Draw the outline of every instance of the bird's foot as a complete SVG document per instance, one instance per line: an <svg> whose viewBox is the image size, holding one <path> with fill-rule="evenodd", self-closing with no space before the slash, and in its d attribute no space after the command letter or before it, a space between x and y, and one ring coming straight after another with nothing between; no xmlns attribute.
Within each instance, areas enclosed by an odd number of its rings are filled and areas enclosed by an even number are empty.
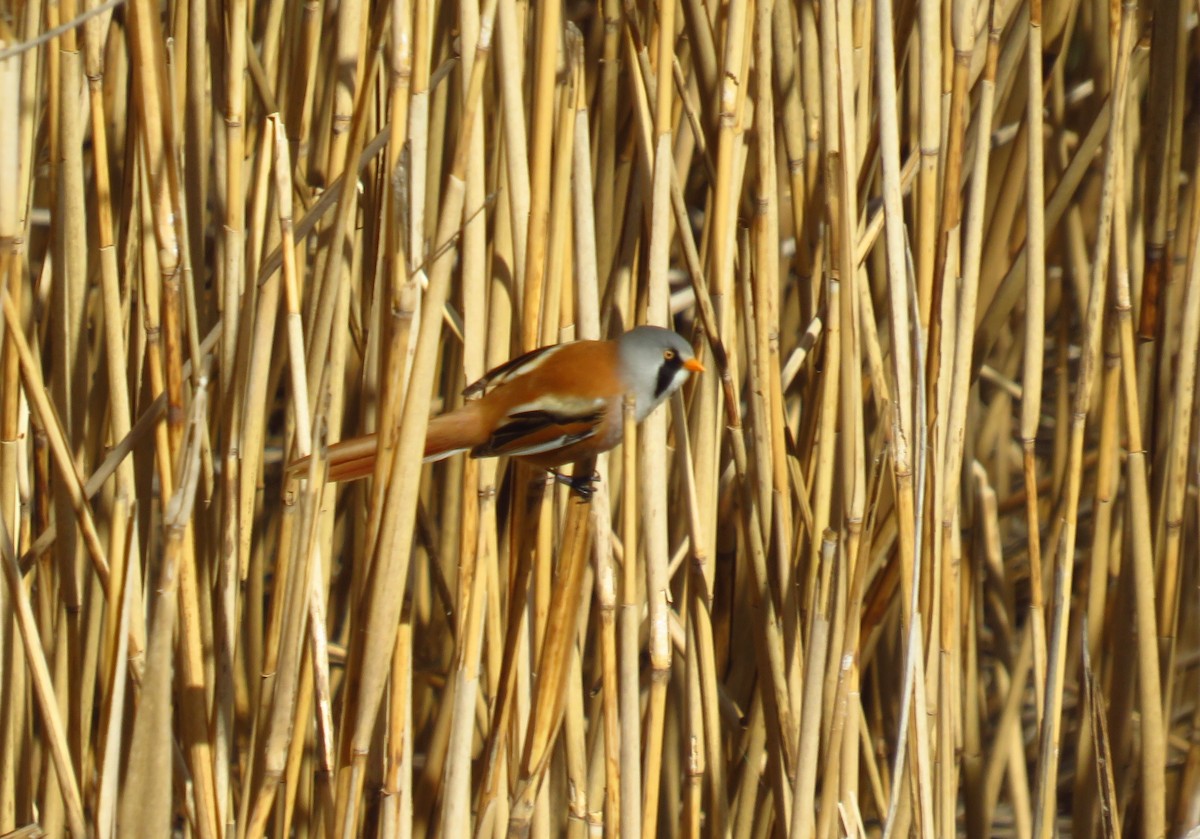
<svg viewBox="0 0 1200 839"><path fill-rule="evenodd" d="M558 482L566 485L584 501L590 501L595 489L595 483L600 479L598 471L588 475L566 475L554 469L549 469L549 474Z"/></svg>

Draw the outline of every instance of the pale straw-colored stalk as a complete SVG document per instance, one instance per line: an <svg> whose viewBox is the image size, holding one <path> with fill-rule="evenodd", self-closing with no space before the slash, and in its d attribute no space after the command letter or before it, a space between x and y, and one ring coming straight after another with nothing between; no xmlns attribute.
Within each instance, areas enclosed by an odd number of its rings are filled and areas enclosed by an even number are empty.
<svg viewBox="0 0 1200 839"><path fill-rule="evenodd" d="M1129 280L1127 219L1124 213L1118 212L1114 214L1113 264L1116 326L1120 337L1123 406L1128 430L1127 474L1129 498L1128 518L1132 548L1131 556L1137 638L1138 668L1137 683L1141 717L1141 751L1142 829L1145 836L1165 836L1165 783L1166 749L1156 613L1153 530L1140 406L1145 400L1139 399ZM1122 197L1126 188L1123 160L1117 159L1114 205L1124 207Z"/></svg>
<svg viewBox="0 0 1200 839"><path fill-rule="evenodd" d="M666 692L670 678L672 653L668 637L667 615L669 594L667 513L666 446L666 415L659 410L643 421L640 443L639 473L626 473L625 480L639 474L644 546L649 637L647 643L650 662L650 690L643 727L645 740L641 831L644 836L655 832L658 821ZM653 169L650 199L650 228L648 266L647 323L664 326L670 325L668 275L672 215L670 193L674 161L672 151L675 90L669 70L675 50L675 3L662 3L658 8L655 63L657 68L653 108ZM632 560L637 543L627 543L626 563Z"/></svg>
<svg viewBox="0 0 1200 839"><path fill-rule="evenodd" d="M633 831L632 825L642 826L641 761L640 645L639 640L640 610L636 548L639 538L637 511L640 498L640 481L630 480L638 471L636 424L633 420L635 403L627 394L623 404L623 475L621 539L626 549L622 565L619 620L619 660L620 759L619 811L620 823L626 831Z"/></svg>
<svg viewBox="0 0 1200 839"><path fill-rule="evenodd" d="M1174 269L1179 192L1175 179L1179 171L1185 90L1183 82L1186 48L1182 25L1184 10L1180 7L1155 18L1150 29L1151 56L1147 91L1146 158L1147 195L1145 227L1146 231L1143 298L1141 302L1138 330L1140 339L1154 341L1153 351L1160 357L1159 365L1168 364L1171 352L1161 345L1170 335L1164 331L1169 320L1162 317L1163 308L1170 303L1162 297L1171 284L1170 276ZM1141 379L1158 371L1139 369ZM1169 398L1168 392L1160 392L1160 398Z"/></svg>
<svg viewBox="0 0 1200 839"><path fill-rule="evenodd" d="M215 790L220 825L232 824L229 768L234 750L234 687L232 680L237 641L236 636L239 586L244 563L240 558L237 488L240 484L240 376L220 376L220 409L224 416L226 450L222 454L224 497L222 540L225 547L221 554L215 603L217 660L216 707L214 713ZM219 362L221 371L243 370L238 361L245 351L239 325L246 288L244 175L246 106L247 24L248 4L238 0L226 9L227 43L223 188L224 212L220 267L217 273L223 326ZM188 96L191 131L184 132L186 146L200 154L206 145L192 134L204 134L204 114L195 112L194 96ZM189 9L189 40L204 37L201 26L205 12ZM190 88L197 88L205 81L200 66L189 63ZM194 182L201 174L190 166L187 174ZM197 50L187 54L203 63L203 54ZM188 190L189 196L203 197L203 190ZM189 214L205 209L194 204L188 207Z"/></svg>
<svg viewBox="0 0 1200 839"><path fill-rule="evenodd" d="M1186 468L1193 438L1191 407L1195 396L1200 347L1200 212L1193 192L1191 231L1182 307L1183 317L1180 333L1178 356L1178 385L1174 392L1170 421L1170 444L1166 478L1162 481L1164 499L1160 505L1161 537L1155 544L1161 559L1159 630L1160 638L1171 639L1168 650L1164 650L1163 670L1167 679L1164 696L1171 703L1179 615L1181 562L1187 488Z"/></svg>
<svg viewBox="0 0 1200 839"><path fill-rule="evenodd" d="M21 406L18 361L10 339L0 340L0 382L4 388L0 401L0 526L4 531L4 540L15 564L20 537L19 508ZM4 617L0 622L0 699L10 711L0 725L0 807L0 830L14 830L17 792L19 734L26 703L17 700L18 690L23 690L25 670L15 648L13 622ZM24 196L20 178L22 157L20 109L22 77L22 66L18 58L10 57L0 60L0 195ZM22 249L13 245L23 227L25 201L0 201L0 287L5 295L15 295L16 308L19 312L23 285L20 256ZM7 584L0 592L0 612L11 615L17 607ZM0 49L6 49L15 38L6 22L0 26ZM36 627L31 605L26 603L27 615L23 617L31 628ZM8 328L0 324L0 331L7 336Z"/></svg>
<svg viewBox="0 0 1200 839"><path fill-rule="evenodd" d="M141 701L142 705L133 728L128 783L141 783L142 796L123 796L117 827L121 835L154 836L169 828L172 812L170 787L160 781L169 774L173 756L169 734L173 702L171 698L172 684L171 656L178 613L176 591L179 581L179 566L199 478L199 437L192 437L185 452L179 490L166 510L167 541L157 589L157 604L151 629ZM193 406L194 428L204 414L207 393L203 384L194 396Z"/></svg>
<svg viewBox="0 0 1200 839"><path fill-rule="evenodd" d="M1105 156L1103 190L1084 336L1081 376L1074 403L1064 531L1056 568L1051 630L1048 644L1046 711L1042 723L1034 815L1034 835L1040 838L1051 835L1054 825L1063 686L1079 497L1082 482L1081 465L1084 431L1094 378L1094 368L1106 296L1116 174L1127 97L1132 36L1132 9L1123 5L1121 16L1121 36L1118 50L1111 125Z"/></svg>
<svg viewBox="0 0 1200 839"><path fill-rule="evenodd" d="M546 278L546 255L550 221L551 155L554 121L555 79L559 66L558 54L559 50L561 5L556 2L542 6L535 18L537 28L533 83L533 112L531 122L530 159L537 163L530 169L530 195L522 306L522 349L529 350L537 346L538 327L544 314L542 307Z"/></svg>
<svg viewBox="0 0 1200 839"><path fill-rule="evenodd" d="M1034 681L1039 723L1046 710L1045 680L1046 664L1044 604L1040 539L1041 529L1035 450L1041 411L1045 334L1045 259L1044 156L1042 10L1041 0L1031 0L1026 73L1026 125L1027 161L1026 235L1025 358L1023 371L1020 430L1023 448L1022 462L1026 497L1026 519L1031 588L1030 613L1034 661Z"/></svg>
<svg viewBox="0 0 1200 839"><path fill-rule="evenodd" d="M466 836L469 832L469 808L455 803L470 801L471 744L474 735L478 679L481 657L486 575L478 570L479 561L487 561L486 544L480 530L479 465L473 458L464 464L460 494L464 501L461 517L458 571L458 596L452 695L454 706L442 792L444 799L439 830L444 836ZM483 131L472 133L467 173L465 214L468 220L462 234L464 341L464 372L467 383L478 380L485 372L487 313L485 217L481 214L485 197ZM461 35L465 47L461 77L464 96L475 57L472 49L479 36L478 6L468 1L461 5Z"/></svg>
<svg viewBox="0 0 1200 839"><path fill-rule="evenodd" d="M926 327L930 322L934 281L935 259L939 245L937 230L943 173L940 169L940 156L942 152L942 112L947 99L943 85L946 61L943 57L942 10L934 0L918 0L917 71L920 94L918 98L919 118L918 136L920 159L915 207L917 240L914 250L921 324ZM879 59L880 72L894 74L893 70ZM890 39L876 34L877 48ZM877 21L890 20L890 16L884 17L882 8L876 15Z"/></svg>

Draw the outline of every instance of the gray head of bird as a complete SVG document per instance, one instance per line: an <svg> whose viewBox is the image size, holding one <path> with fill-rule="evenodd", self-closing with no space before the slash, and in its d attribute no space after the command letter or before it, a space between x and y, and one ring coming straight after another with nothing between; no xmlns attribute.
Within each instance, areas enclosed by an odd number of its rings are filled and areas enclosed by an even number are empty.
<svg viewBox="0 0 1200 839"><path fill-rule="evenodd" d="M617 342L622 373L630 390L636 397L636 419L640 422L685 382L692 372L704 372L704 367L697 358L690 343L676 332L660 327L647 325L638 327L621 336Z"/></svg>

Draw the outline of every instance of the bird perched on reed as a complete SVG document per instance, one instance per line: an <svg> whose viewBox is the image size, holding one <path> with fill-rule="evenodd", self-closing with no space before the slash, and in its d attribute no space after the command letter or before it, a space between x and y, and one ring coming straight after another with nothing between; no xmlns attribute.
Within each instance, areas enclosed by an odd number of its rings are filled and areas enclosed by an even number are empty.
<svg viewBox="0 0 1200 839"><path fill-rule="evenodd" d="M576 341L532 350L494 369L463 391L469 400L456 409L430 419L424 449L424 460L431 463L464 451L473 457L510 456L557 474L556 467L612 449L623 437L625 395L635 396L635 420L640 422L696 372L705 370L690 345L679 333L656 326L641 326L607 341ZM377 442L374 434L344 440L329 447L329 480L344 481L369 476L374 470ZM568 481L575 490L586 496L591 480L575 478ZM292 471L302 469L308 459L293 463Z"/></svg>

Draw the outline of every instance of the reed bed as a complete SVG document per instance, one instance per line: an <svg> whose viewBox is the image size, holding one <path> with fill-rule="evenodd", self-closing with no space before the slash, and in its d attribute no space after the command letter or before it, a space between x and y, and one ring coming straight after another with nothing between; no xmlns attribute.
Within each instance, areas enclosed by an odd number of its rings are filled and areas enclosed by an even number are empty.
<svg viewBox="0 0 1200 839"><path fill-rule="evenodd" d="M1199 43L1194 3L975 0L566 2L23 0L0 7L0 837L614 836L1183 836L1200 824L1200 547L1196 383L1200 342ZM462 458L420 468L426 422L491 367L537 345L615 335L643 321L676 327L708 369L598 461L590 503L520 463ZM344 485L326 480L327 444L371 430L381 441L373 477Z"/></svg>

